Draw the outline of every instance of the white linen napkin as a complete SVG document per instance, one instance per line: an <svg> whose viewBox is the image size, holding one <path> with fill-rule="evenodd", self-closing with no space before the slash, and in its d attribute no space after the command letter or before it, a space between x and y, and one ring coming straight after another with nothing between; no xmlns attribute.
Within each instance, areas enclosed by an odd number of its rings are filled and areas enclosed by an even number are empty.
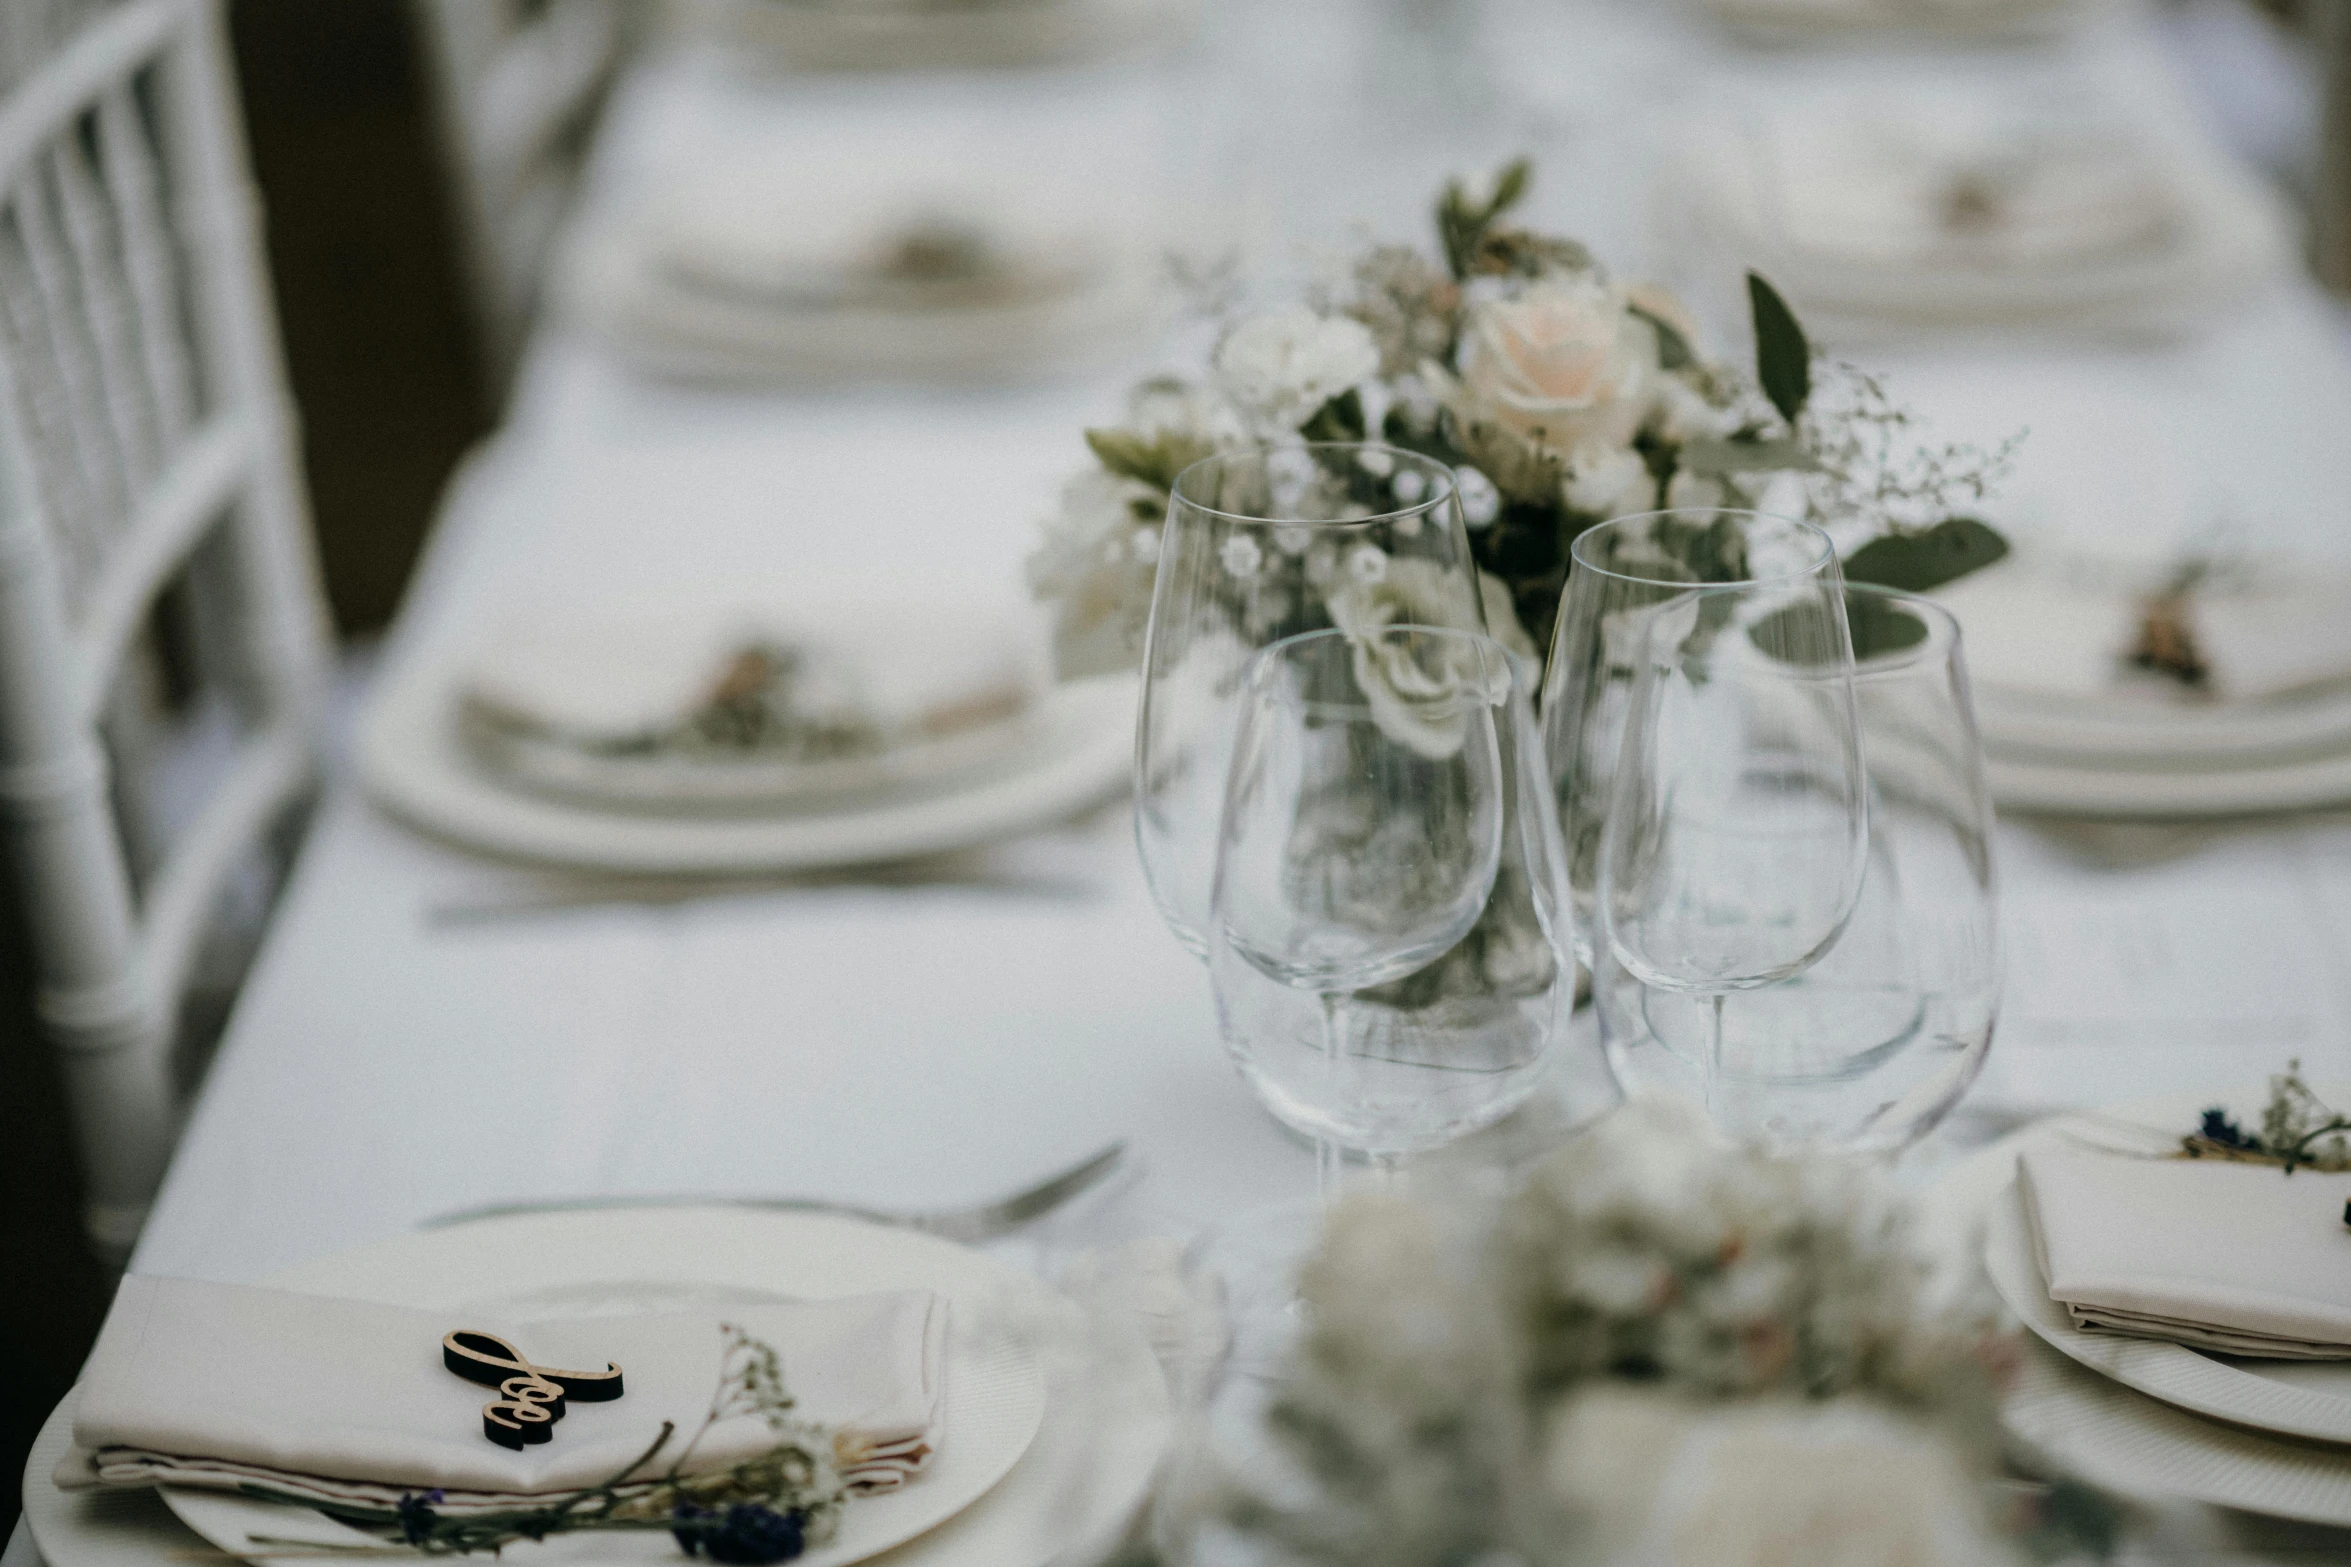
<svg viewBox="0 0 2351 1567"><path fill-rule="evenodd" d="M2129 671L2125 659L2138 640L2145 601L2121 583L2077 583L2058 570L2017 560L1961 579L1936 593L1964 626L1972 675L1986 689L2050 697L2093 698L2116 693ZM2180 694L2200 700L2247 701L2279 696L2351 676L2351 581L2338 570L2280 567L2244 585L2216 584L2193 592L2187 601L2186 620L2209 675L2198 692Z"/></svg>
<svg viewBox="0 0 2351 1567"><path fill-rule="evenodd" d="M1042 681L1032 617L989 600L957 603L930 598L883 602L799 602L715 588L627 604L557 603L518 613L475 648L464 679L468 698L512 720L588 745L623 745L661 734L708 701L746 647L786 649L795 659L790 702L793 717L833 729L864 731L882 746L911 743L1017 711L1030 703Z"/></svg>
<svg viewBox="0 0 2351 1567"><path fill-rule="evenodd" d="M776 1348L798 1417L829 1427L853 1490L892 1490L921 1472L932 1453L945 1367L946 1300L924 1291L602 1318L514 1321L182 1279L133 1276L123 1282L82 1378L73 1444L55 1474L61 1489L165 1483L267 1491L332 1506L391 1507L407 1492L441 1488L449 1511L487 1510L603 1482L641 1454L667 1419L677 1432L650 1471L664 1473L702 1423L721 1374L723 1320ZM500 1395L443 1367L442 1337L460 1328L500 1336L535 1364L585 1372L619 1364L625 1391L611 1402L572 1402L546 1442L509 1451L483 1435L482 1407ZM715 1423L692 1451L687 1473L725 1469L775 1442L761 1417L739 1416Z"/></svg>
<svg viewBox="0 0 2351 1567"><path fill-rule="evenodd" d="M2280 1359L2351 1359L2351 1229L2343 1222L2351 1175L2218 1162L2153 1160L2062 1150L2030 1150L2019 1157L2018 1182L2048 1290L2082 1328L2162 1339L2221 1354Z"/></svg>

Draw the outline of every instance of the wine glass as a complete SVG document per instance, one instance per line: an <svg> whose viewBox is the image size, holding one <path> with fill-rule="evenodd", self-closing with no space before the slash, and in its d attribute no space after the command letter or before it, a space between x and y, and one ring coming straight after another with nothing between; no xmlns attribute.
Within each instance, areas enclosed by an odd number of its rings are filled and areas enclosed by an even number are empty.
<svg viewBox="0 0 2351 1567"><path fill-rule="evenodd" d="M1851 643L1843 589L1834 576L1802 575L1782 583L1690 587L1648 610L1599 849L1596 954L1648 989L1703 999L1711 1007L1703 1060L1708 1101L1718 1076L1724 1007L1729 994L1783 981L1817 963L1846 929L1863 883L1868 816Z"/></svg>
<svg viewBox="0 0 2351 1567"><path fill-rule="evenodd" d="M1959 626L1942 605L1884 588L1854 584L1845 591L1857 658L1854 681L1869 789L1868 854L1858 904L1842 935L1818 962L1787 980L1725 997L1713 1097L1714 1115L1726 1129L1778 1146L1826 1146L1867 1153L1898 1152L1937 1124L1975 1079L1989 1050L2001 992L1990 809ZM1612 1068L1629 1091L1703 1094L1712 1017L1704 998L1645 985L1606 963L1594 979L1602 1034Z"/></svg>
<svg viewBox="0 0 2351 1567"><path fill-rule="evenodd" d="M1254 651L1286 637L1338 625L1360 635L1397 622L1484 630L1478 582L1450 467L1415 454L1373 443L1314 443L1220 453L1185 468L1173 487L1157 565L1137 729L1135 830L1140 857L1158 909L1180 942L1205 959L1215 853L1243 668Z"/></svg>
<svg viewBox="0 0 2351 1567"><path fill-rule="evenodd" d="M1570 547L1570 569L1555 627L1542 698L1546 750L1569 860L1579 958L1592 965L1599 850L1648 616L1699 583L1763 591L1798 590L1806 581L1841 581L1835 550L1826 533L1806 522L1750 511L1709 508L1684 508L1622 517L1582 532Z"/></svg>
<svg viewBox="0 0 2351 1567"><path fill-rule="evenodd" d="M1384 1167L1400 1156L1440 1146L1504 1116L1531 1093L1573 1006L1574 972L1565 947L1563 864L1530 702L1534 671L1481 632L1397 624L1358 634L1334 628L1284 639L1254 655L1247 669L1214 858L1209 960L1224 1041L1244 1077L1276 1117L1317 1141L1321 1187L1328 1194L1341 1146L1363 1151Z"/></svg>

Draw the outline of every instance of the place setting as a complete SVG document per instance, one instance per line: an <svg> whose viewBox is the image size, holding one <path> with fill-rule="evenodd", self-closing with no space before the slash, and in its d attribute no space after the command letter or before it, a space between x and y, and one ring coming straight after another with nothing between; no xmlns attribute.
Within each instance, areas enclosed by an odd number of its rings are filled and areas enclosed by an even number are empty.
<svg viewBox="0 0 2351 1567"><path fill-rule="evenodd" d="M390 811L435 833L500 856L590 872L683 876L784 874L946 855L1064 819L1108 800L1127 778L1132 686L1116 679L1061 683L1045 678L1040 627L1009 595L856 598L811 588L709 585L622 600L543 599L394 667L361 726L360 761L370 791Z"/></svg>
<svg viewBox="0 0 2351 1567"><path fill-rule="evenodd" d="M77 1395L53 1417L28 1471L28 1512L51 1564L110 1561L131 1537L170 1550L171 1518L228 1555L254 1560L484 1550L558 1560L856 1561L895 1548L904 1560L1046 1560L1074 1539L1113 1544L1141 1503L1169 1436L1170 1387L1138 1315L1080 1303L1018 1268L917 1228L827 1214L690 1206L520 1213L470 1219L311 1262L259 1287L141 1276L125 1283ZM170 1516L99 1505L154 1489Z"/></svg>

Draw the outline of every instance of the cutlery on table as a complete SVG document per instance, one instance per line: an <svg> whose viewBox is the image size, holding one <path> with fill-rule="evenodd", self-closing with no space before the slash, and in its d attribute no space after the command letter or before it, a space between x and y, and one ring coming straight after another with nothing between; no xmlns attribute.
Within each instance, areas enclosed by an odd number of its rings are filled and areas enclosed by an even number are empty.
<svg viewBox="0 0 2351 1567"><path fill-rule="evenodd" d="M481 1205L443 1213L424 1220L418 1228L436 1229L484 1219L526 1214L652 1207L716 1206L845 1216L922 1232L967 1245L1003 1236L1045 1215L1110 1178L1125 1162L1128 1144L1122 1139L1028 1188L976 1206L953 1210L888 1210L814 1198L697 1194L665 1194L539 1199Z"/></svg>

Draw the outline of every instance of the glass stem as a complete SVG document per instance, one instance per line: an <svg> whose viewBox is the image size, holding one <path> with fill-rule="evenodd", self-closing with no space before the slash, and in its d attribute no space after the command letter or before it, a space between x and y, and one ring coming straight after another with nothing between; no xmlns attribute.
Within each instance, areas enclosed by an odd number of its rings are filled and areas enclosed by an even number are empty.
<svg viewBox="0 0 2351 1567"><path fill-rule="evenodd" d="M1724 1012L1727 995L1718 991L1711 999L1710 1030L1705 1062L1703 1093L1705 1106L1710 1111L1716 1108L1717 1089L1722 1071L1722 1056Z"/></svg>
<svg viewBox="0 0 2351 1567"><path fill-rule="evenodd" d="M1322 1022L1322 1037L1326 1079L1336 1079L1343 1037L1340 1015L1341 998L1338 992L1325 991L1319 994ZM1338 1144L1325 1135L1315 1138L1318 1202L1326 1209L1330 1203L1340 1180L1342 1152ZM1335 1082L1328 1082L1326 1086L1335 1089Z"/></svg>

